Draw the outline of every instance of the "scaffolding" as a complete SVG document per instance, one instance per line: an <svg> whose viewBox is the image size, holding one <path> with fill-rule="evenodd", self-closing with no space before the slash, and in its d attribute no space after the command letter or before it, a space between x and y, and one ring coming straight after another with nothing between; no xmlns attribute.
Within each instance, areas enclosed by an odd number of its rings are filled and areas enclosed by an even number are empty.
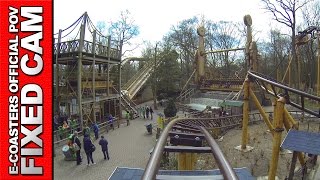
<svg viewBox="0 0 320 180"><path fill-rule="evenodd" d="M60 29L58 33L54 34L54 59L53 63L54 71L54 111L56 115L64 114L69 117L73 115L77 116L81 131L84 126L103 121L107 114L112 114L118 121L118 125L121 118L121 96L119 92L121 92L121 62L122 42L112 39L111 36L105 36L94 26L86 11L82 16L66 29L62 30ZM116 74L110 74L111 67L118 68ZM116 76L119 82L113 82L110 76ZM118 89L116 92L114 89Z"/></svg>

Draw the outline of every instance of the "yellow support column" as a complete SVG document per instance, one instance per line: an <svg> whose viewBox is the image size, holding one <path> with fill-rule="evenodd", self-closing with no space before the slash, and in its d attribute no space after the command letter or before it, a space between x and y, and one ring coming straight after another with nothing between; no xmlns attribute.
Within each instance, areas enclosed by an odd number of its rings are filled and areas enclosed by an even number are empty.
<svg viewBox="0 0 320 180"><path fill-rule="evenodd" d="M178 170L186 170L186 153L178 153Z"/></svg>
<svg viewBox="0 0 320 180"><path fill-rule="evenodd" d="M248 139L248 128L249 110L249 86L250 82L248 78L247 77L244 83L244 96L243 113L242 130L242 136L241 149L244 150L245 150L247 145Z"/></svg>
<svg viewBox="0 0 320 180"><path fill-rule="evenodd" d="M271 124L270 120L267 115L264 111L262 106L260 105L259 101L255 95L251 88L249 88L249 93L251 94L249 94L252 100L262 116L264 121L268 127L268 130L269 128L270 132L274 132L272 131L274 128L272 124Z"/></svg>
<svg viewBox="0 0 320 180"><path fill-rule="evenodd" d="M284 112L284 124L286 128L287 131L292 128L298 130L298 124L289 113L287 109L285 107ZM298 158L301 165L304 165L305 164L305 160L303 154L300 152L298 152Z"/></svg>
<svg viewBox="0 0 320 180"><path fill-rule="evenodd" d="M275 122L275 126L273 140L273 145L272 156L270 166L268 179L271 180L275 180L276 173L278 164L279 152L280 152L281 136L283 129L284 108L285 102L286 104L286 100L284 97L280 97L277 102L274 110L275 114L275 118L274 116Z"/></svg>
<svg viewBox="0 0 320 180"><path fill-rule="evenodd" d="M292 128L297 129L298 129L298 123L294 120L290 114L287 109L284 109L284 115L285 119L287 119L290 123L291 125L292 123Z"/></svg>
<svg viewBox="0 0 320 180"><path fill-rule="evenodd" d="M178 153L178 170L194 170L194 167L197 159L197 155L194 153Z"/></svg>
<svg viewBox="0 0 320 180"><path fill-rule="evenodd" d="M193 166L192 163L192 153L186 153L186 170L192 170Z"/></svg>

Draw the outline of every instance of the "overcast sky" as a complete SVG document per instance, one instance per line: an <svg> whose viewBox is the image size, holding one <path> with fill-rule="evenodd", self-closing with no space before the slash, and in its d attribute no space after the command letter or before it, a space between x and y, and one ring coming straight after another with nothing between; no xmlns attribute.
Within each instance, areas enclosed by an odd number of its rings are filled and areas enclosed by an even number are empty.
<svg viewBox="0 0 320 180"><path fill-rule="evenodd" d="M95 26L98 21L103 21L107 22L119 20L120 12L128 9L136 23L139 27L140 33L136 40L137 41L149 41L153 43L157 41L161 41L162 37L168 32L171 26L179 24L177 22L196 16L200 17L202 16L213 21L218 21L223 20L228 21L243 22L243 15L250 14L253 20L253 23L255 30L260 31L269 30L270 25L276 21L271 21L270 15L263 10L260 0L200 0L196 1L186 0L105 0L54 0L54 33L58 33L58 29L64 29L72 24L76 20L86 11L87 11ZM134 54L139 54L139 52L135 52Z"/></svg>

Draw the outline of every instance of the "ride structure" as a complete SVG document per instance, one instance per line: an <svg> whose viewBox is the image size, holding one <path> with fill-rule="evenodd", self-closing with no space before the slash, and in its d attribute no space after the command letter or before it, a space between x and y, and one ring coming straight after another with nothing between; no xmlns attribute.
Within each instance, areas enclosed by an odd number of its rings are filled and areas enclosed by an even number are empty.
<svg viewBox="0 0 320 180"><path fill-rule="evenodd" d="M121 112L121 105L120 107L121 95L118 93L121 89L121 67L120 69L121 62L122 42L115 40L110 36L104 36L96 29L86 12L80 18L67 28L58 32L55 36L54 53L54 112L59 115L63 112L69 116L75 114L77 115L81 130L85 126L83 125L97 122L101 122L105 116L109 113L116 117L119 120ZM110 74L110 70L112 66L118 66L118 74ZM118 76L119 82L112 83L111 76ZM115 85L119 91L114 91Z"/></svg>
<svg viewBox="0 0 320 180"><path fill-rule="evenodd" d="M212 132L217 132L217 129L221 129L229 127L234 127L241 122L242 132L241 145L234 148L244 152L249 153L254 147L248 146L249 132L249 123L256 117L249 113L249 103L253 103L260 113L259 117L264 121L272 137L272 152L268 174L268 179L272 180L276 179L281 143L281 138L285 129L289 134L291 129L299 131L298 121L294 118L286 107L287 104L300 110L303 117L306 113L319 119L320 115L319 112L305 107L306 101L311 102L320 103L320 97L292 88L267 76L257 72L258 68L258 54L256 44L252 39L251 31L251 27L252 22L250 16L246 15L244 21L247 27L247 41L245 49L246 61L248 65L248 69L246 77L243 83L243 113L239 120L234 116L211 118L202 118L196 117L174 119L166 126L158 140L141 179L158 179L163 172L159 168L161 157L165 152L179 152L181 154L185 153L184 158L178 163L189 164L184 166L180 170L192 170L194 162L192 153L208 153L212 152L217 164L224 179L243 179L241 173L236 172L230 165L219 149L212 137ZM273 114L273 119L268 116L261 105L253 88L253 86L275 98ZM197 54L197 68L195 72L195 80L200 88L204 80L204 54L203 46L199 46ZM301 141L296 141L292 138L286 141L286 147L303 147L308 146L308 143L313 143L311 140L318 137L317 133L314 134L310 133ZM306 168L306 160L301 151L295 151L292 161L289 177L291 180L294 175L295 159L298 159L303 169ZM205 177L200 175L191 177L194 179L205 179ZM170 143L174 145L173 147L166 146L168 136L170 139ZM313 152L318 156L320 153L318 150L308 150L308 152ZM209 147L202 145L204 144L198 141L206 140ZM204 33L202 28L200 28L200 39ZM212 174L209 177L213 179L219 179ZM301 134L291 130L292 134ZM293 100L299 96L299 101ZM203 42L203 39L198 42Z"/></svg>
<svg viewBox="0 0 320 180"><path fill-rule="evenodd" d="M84 13L80 18L67 28L55 34L54 55L54 112L60 115L62 110L67 116L76 115L79 119L80 127L82 130L85 125L96 122L101 122L109 113L116 117L119 126L122 109L134 112L134 117L138 117L136 105L132 100L143 86L160 62L147 61L143 67L129 81L124 84L121 81L121 67L128 62L138 60L146 60L145 58L133 57L126 58L122 60L122 42L113 39L112 36L105 36L95 27L87 13ZM116 73L110 73L113 68L117 68ZM117 79L116 83L111 79Z"/></svg>

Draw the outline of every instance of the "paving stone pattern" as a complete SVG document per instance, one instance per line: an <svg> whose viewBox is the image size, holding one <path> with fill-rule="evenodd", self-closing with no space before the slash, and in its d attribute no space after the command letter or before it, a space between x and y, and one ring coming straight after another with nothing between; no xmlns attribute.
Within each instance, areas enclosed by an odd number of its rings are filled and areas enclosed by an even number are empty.
<svg viewBox="0 0 320 180"><path fill-rule="evenodd" d="M156 122L157 113L155 113L153 121L139 118L132 120L130 126L126 126L126 124L121 125L119 129L112 130L107 133L105 132L99 135L104 135L107 139L109 143L109 150L110 160L104 160L100 145L97 144L99 140L93 141L96 146L96 150L93 154L93 158L96 164L88 167L87 164L87 159L82 147L81 153L83 158L82 164L77 166L75 161L65 161L63 153L61 149L63 147L57 147L55 151L56 153L56 157L54 157L54 178L59 180L70 179L84 180L107 179L117 167L123 167L142 168L144 169L150 156L149 152L155 144L155 130L152 135L148 135L145 124L151 122ZM80 137L81 142L83 137Z"/></svg>

